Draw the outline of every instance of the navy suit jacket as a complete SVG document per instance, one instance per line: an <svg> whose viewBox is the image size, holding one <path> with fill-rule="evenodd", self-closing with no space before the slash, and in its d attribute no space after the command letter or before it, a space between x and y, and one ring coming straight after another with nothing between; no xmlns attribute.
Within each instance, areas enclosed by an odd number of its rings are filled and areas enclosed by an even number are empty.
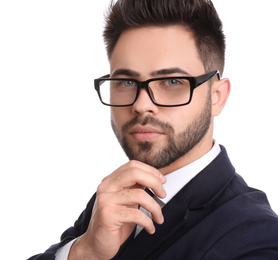
<svg viewBox="0 0 278 260"><path fill-rule="evenodd" d="M227 155L225 148L221 146L221 152L213 162L202 171L183 188L176 195L163 209L165 221L163 225L156 225L156 231L155 235L149 235L144 229L134 240L134 231L113 259L136 260L147 259L172 260L176 259L199 260L260 259L278 259L278 216L272 211L265 194L258 190L250 188L236 172ZM73 226L64 232L61 237L61 242L49 248L45 253L31 257L30 260L50 260L55 259L55 254L57 250L68 242L86 232L90 219L95 199L94 195L83 212Z"/></svg>

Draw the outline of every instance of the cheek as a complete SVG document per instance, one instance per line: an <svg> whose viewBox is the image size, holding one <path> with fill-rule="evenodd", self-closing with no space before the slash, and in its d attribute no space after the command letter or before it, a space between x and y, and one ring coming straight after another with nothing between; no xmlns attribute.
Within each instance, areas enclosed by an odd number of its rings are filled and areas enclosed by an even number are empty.
<svg viewBox="0 0 278 260"><path fill-rule="evenodd" d="M122 125L128 121L129 119L129 113L127 108L119 108L111 107L111 120L113 123L117 128L117 129L121 129Z"/></svg>
<svg viewBox="0 0 278 260"><path fill-rule="evenodd" d="M187 127L194 119L194 118L196 115L196 111L194 111L188 104L188 106L173 108L168 108L167 107L168 111L165 111L164 115L165 121L169 123L174 129L175 130L175 134L178 134L184 131Z"/></svg>
<svg viewBox="0 0 278 260"><path fill-rule="evenodd" d="M117 112L115 108L111 108L111 120L115 128L116 127L118 130L118 126L120 119L119 121L120 114L118 113Z"/></svg>
<svg viewBox="0 0 278 260"><path fill-rule="evenodd" d="M177 131L183 129L185 129L188 125L196 120L204 111L204 109L207 109L207 105L209 105L208 99L210 99L210 95L209 94L208 89L203 86L204 88L195 89L191 103L187 105L182 107L178 107L177 110L172 112L171 117L176 123Z"/></svg>

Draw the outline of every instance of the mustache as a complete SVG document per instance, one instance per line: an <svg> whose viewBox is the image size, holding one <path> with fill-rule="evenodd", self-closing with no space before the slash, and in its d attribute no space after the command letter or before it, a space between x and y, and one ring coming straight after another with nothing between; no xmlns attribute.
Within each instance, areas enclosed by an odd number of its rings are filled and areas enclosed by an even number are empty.
<svg viewBox="0 0 278 260"><path fill-rule="evenodd" d="M173 135L174 133L174 129L169 123L160 121L160 120L151 116L141 117L143 116L137 116L124 124L121 130L123 135L129 131L132 127L138 124L143 126L148 125L158 128L163 131L164 134L169 135Z"/></svg>

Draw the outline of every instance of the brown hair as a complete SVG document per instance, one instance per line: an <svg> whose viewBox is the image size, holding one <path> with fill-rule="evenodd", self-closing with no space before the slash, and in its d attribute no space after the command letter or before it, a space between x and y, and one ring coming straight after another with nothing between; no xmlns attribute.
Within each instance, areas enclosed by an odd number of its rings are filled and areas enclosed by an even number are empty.
<svg viewBox="0 0 278 260"><path fill-rule="evenodd" d="M225 38L222 27L222 23L214 7L213 3L209 0L118 0L115 4L112 0L106 20L105 30L103 34L109 59L122 32L131 28L137 28L149 26L160 26L183 25L188 30L193 33L200 57L207 72L215 70L219 70L222 75L225 61Z"/></svg>

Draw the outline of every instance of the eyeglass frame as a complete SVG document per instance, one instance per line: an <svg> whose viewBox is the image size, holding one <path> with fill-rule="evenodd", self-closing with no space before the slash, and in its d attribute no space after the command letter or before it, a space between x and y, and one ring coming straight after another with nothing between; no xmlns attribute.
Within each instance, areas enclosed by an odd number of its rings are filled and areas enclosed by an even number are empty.
<svg viewBox="0 0 278 260"><path fill-rule="evenodd" d="M176 107L188 105L192 100L194 90L212 78L216 75L217 75L219 81L221 79L220 74L218 70L212 72L208 73L195 77L188 76L166 77L152 78L145 81L139 81L135 79L129 78L110 78L110 74L101 77L94 80L94 85L100 99L101 103L107 106L114 107L126 107L134 105L134 104L137 100L139 96L140 92L141 89L145 89L147 92L153 104L157 106L164 107ZM163 105L159 104L154 100L150 91L149 84L150 82L158 80L169 80L171 79L185 79L189 81L190 85L190 97L188 102L182 104L174 105ZM102 100L102 99L100 91L101 81L105 81L104 80L110 81L115 80L128 80L133 82L136 83L137 88L137 92L134 100L133 103L125 105L114 105L106 103Z"/></svg>

